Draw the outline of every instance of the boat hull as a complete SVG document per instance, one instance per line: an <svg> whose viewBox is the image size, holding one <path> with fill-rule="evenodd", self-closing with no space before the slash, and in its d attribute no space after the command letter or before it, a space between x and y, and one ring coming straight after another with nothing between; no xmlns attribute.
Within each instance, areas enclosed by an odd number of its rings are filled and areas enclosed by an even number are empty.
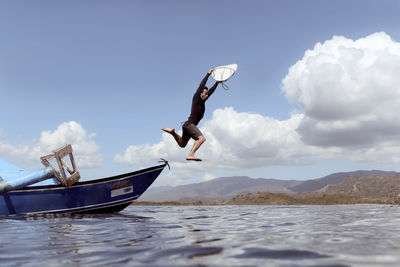
<svg viewBox="0 0 400 267"><path fill-rule="evenodd" d="M28 214L63 213L102 213L117 212L128 206L145 192L148 187L152 184L162 171L167 164L165 164L134 172L107 178L83 182L79 182L70 187L64 187L60 185L44 186L33 186L22 189L14 190L0 195L0 215Z"/></svg>

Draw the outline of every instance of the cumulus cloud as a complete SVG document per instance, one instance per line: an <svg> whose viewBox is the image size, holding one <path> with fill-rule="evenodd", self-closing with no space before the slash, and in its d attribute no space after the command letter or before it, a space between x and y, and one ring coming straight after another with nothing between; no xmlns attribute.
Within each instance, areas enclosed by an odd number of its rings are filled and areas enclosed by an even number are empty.
<svg viewBox="0 0 400 267"><path fill-rule="evenodd" d="M317 152L318 148L309 147L305 147L300 140L300 137L296 130L304 115L300 114L292 114L288 120L281 121L258 114L235 111L231 106L223 109L218 109L214 111L211 119L205 123L200 129L207 139L206 143L198 150L197 155L204 158L201 168L222 169L242 169L260 167L271 165L298 164L303 164L305 158ZM128 147L123 154L116 155L114 159L115 163L131 164L136 163L142 163L145 161L154 161L163 157L175 163L184 163L186 155L192 146L192 142L188 144L187 148L183 149L179 148L172 136L164 132L161 142L151 145L133 145ZM195 166L189 165L191 169Z"/></svg>
<svg viewBox="0 0 400 267"><path fill-rule="evenodd" d="M339 36L335 36L330 40L316 44L312 50L306 51L302 59L290 68L288 73L282 82L282 89L288 100L297 104L304 112L304 117L298 128L298 132L306 144L324 147L328 146L347 147L367 147L391 140L397 140L400 136L400 118L397 113L397 108L400 104L400 43L392 40L389 35L381 32L372 34L364 38L353 40Z"/></svg>
<svg viewBox="0 0 400 267"><path fill-rule="evenodd" d="M48 130L42 132L39 140L35 140L32 145L13 145L3 141L0 141L0 154L10 158L26 160L26 164L34 164L40 161L41 156L51 153L51 151L66 144L72 144L75 159L79 168L102 166L103 162L103 157L98 153L99 147L94 141L95 134L87 134L86 130L78 123L74 121L70 121L59 125L57 129L53 131Z"/></svg>

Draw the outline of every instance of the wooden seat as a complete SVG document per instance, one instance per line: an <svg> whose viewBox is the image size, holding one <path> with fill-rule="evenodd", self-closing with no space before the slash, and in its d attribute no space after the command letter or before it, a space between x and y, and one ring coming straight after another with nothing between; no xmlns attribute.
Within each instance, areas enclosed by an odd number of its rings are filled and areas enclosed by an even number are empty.
<svg viewBox="0 0 400 267"><path fill-rule="evenodd" d="M72 185L80 179L80 175L77 169L74 158L72 152L72 148L71 144L67 144L62 147L52 151L54 153L41 157L41 162L47 167L51 167L56 178L63 186L68 187ZM58 169L56 169L51 165L50 161L55 158L58 165ZM72 170L67 162L62 159L68 155L72 166ZM70 175L67 177L65 170L66 168Z"/></svg>

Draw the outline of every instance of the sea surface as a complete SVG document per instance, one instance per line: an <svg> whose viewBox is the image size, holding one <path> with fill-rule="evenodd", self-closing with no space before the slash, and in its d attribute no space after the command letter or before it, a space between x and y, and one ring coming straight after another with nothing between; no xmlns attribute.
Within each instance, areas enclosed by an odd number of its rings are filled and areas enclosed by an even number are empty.
<svg viewBox="0 0 400 267"><path fill-rule="evenodd" d="M400 206L380 205L336 205L334 206L131 206L118 214L82 215L31 217L0 217L0 266L400 266Z"/></svg>

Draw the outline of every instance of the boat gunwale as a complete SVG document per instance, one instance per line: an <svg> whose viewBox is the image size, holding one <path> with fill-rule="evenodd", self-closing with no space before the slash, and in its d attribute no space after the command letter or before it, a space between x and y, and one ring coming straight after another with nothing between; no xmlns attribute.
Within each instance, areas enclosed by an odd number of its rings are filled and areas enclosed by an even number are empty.
<svg viewBox="0 0 400 267"><path fill-rule="evenodd" d="M67 189L80 186L88 186L96 184L99 184L116 180L123 179L128 177L135 176L153 171L158 169L162 169L168 164L162 164L160 165L159 165L143 169L131 172L108 177L90 180L86 181L78 182L73 185L70 187L65 187L59 184L55 185L32 186L27 187L6 192L5 194L20 193L18 192L23 193L31 191L46 190L54 190Z"/></svg>

